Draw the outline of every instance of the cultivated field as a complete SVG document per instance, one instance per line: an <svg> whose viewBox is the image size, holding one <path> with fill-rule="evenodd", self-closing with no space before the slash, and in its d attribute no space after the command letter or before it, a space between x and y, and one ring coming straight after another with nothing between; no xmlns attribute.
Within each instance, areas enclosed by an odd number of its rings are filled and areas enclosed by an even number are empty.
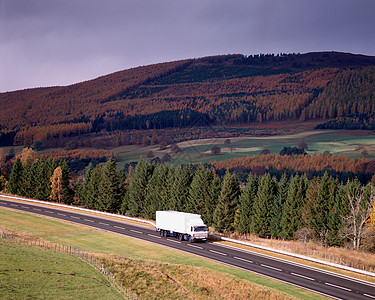
<svg viewBox="0 0 375 300"><path fill-rule="evenodd" d="M220 161L233 158L259 154L262 150L267 149L272 153L279 153L285 147L293 147L297 146L299 142L304 141L309 148L305 151L310 154L321 153L328 151L334 155L345 155L351 158L363 157L365 155L369 158L375 158L375 135L372 131L322 130L309 130L300 133L289 135L280 135L265 137L240 137L230 138L231 144L225 144L226 138L209 139L185 141L177 144L182 150L180 153L172 153L169 147L161 152L158 145L145 147L137 146L125 146L112 149L116 154L118 158L120 167L127 163L138 161L142 155L145 159L149 151L153 151L154 157L162 158L167 152L172 156L171 164L183 164L215 161ZM221 154L211 154L211 148L214 144L221 148Z"/></svg>

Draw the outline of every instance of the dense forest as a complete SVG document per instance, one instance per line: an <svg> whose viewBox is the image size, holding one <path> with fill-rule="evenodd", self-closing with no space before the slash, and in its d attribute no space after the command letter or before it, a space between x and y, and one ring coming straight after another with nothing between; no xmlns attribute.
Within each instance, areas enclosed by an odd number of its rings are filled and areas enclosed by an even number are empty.
<svg viewBox="0 0 375 300"><path fill-rule="evenodd" d="M8 183L1 178L2 189L10 193L48 201L79 205L87 208L145 218L154 219L156 210L177 210L201 214L204 221L218 232L252 233L262 237L270 237L290 240L294 239L306 241L312 240L326 246L346 246L358 249L364 244L374 245L370 227L375 221L375 190L372 184L363 185L355 179L342 182L326 173L321 176L308 179L306 175L296 175L288 176L284 174L279 178L267 174L261 175L249 174L245 183L240 184L236 174L227 170L223 176L219 176L214 167L196 166L180 166L174 167L168 164L152 164L142 159L134 168L130 166L126 173L117 170L117 163L113 157L108 159L106 163L93 166L91 163L82 176L73 176L65 160L56 161L52 158L45 160L30 156L30 151L25 151L24 155L16 159L12 167Z"/></svg>
<svg viewBox="0 0 375 300"><path fill-rule="evenodd" d="M324 128L365 128L372 129L375 110L375 89L374 85L375 57L334 52L319 52L321 53L292 54L228 55L185 60L140 67L118 72L92 80L68 86L31 89L0 94L0 145L31 145L37 142L43 143L44 147L65 147L72 139L83 138L86 148L91 138L100 139L104 132L108 132L118 140L123 132L189 128L220 125L262 123L270 121L301 120L332 120L324 124ZM96 147L96 143L92 142L92 147Z"/></svg>
<svg viewBox="0 0 375 300"><path fill-rule="evenodd" d="M293 174L306 174L309 180L315 176L322 176L325 172L342 181L351 180L356 178L365 185L371 181L375 184L375 161L363 158L361 159L352 160L344 156L335 156L328 153L315 154L311 155L282 155L282 151L278 154L267 154L247 156L243 158L235 158L217 162L215 160L210 164L221 173L228 169L239 175L251 173L258 175L271 174L280 177L282 173Z"/></svg>

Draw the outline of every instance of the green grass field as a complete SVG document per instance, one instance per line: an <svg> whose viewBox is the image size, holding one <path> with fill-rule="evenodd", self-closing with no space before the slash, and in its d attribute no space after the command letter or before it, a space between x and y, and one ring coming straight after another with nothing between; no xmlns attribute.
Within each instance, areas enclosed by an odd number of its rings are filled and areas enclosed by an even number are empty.
<svg viewBox="0 0 375 300"><path fill-rule="evenodd" d="M93 267L77 258L64 253L47 251L40 248L2 241L0 240L0 298L3 299L108 299L123 299L121 295L106 279L102 274Z"/></svg>
<svg viewBox="0 0 375 300"><path fill-rule="evenodd" d="M254 299L261 297L267 299L284 299L288 298L319 299L319 295L279 282L238 269L233 268L185 253L143 241L93 229L89 227L75 225L71 223L58 221L48 218L1 208L0 213L0 228L18 232L33 236L40 236L45 240L74 247L83 251L108 255L107 260L110 264L120 258L122 263L116 263L112 273L121 274L117 267L128 260L137 260L141 262L134 265L147 265L141 269L128 268L133 272L130 278L138 277L137 281L124 283L131 291L141 295L145 292L161 296L161 298L171 298L181 299L186 298L186 292L194 298L206 299L215 298L221 298L230 299L235 298L235 294L239 285L245 294L258 295ZM156 271L151 274L156 278L162 277L173 278L167 282L173 287L166 292L167 297L159 295L160 287L157 280L150 280L148 277L151 269ZM212 293L220 291L228 293L227 297L216 296ZM19 269L17 262L12 262L8 268ZM27 278L23 278L19 283L27 286ZM176 296L173 291L179 293L183 292L182 297ZM5 297L11 298L12 294L8 291ZM6 286L8 290L11 283L7 281ZM202 282L194 279L202 277ZM39 289L44 283L39 281Z"/></svg>

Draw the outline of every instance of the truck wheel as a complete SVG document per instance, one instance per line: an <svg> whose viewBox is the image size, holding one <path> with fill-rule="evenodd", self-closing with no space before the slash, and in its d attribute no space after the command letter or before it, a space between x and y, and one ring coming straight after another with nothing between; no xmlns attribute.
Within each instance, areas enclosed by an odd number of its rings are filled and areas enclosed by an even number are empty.
<svg viewBox="0 0 375 300"><path fill-rule="evenodd" d="M160 236L163 236L164 235L163 230L160 230L159 234L160 232Z"/></svg>
<svg viewBox="0 0 375 300"><path fill-rule="evenodd" d="M191 242L192 244L193 240L191 236L190 235L188 240L190 244Z"/></svg>
<svg viewBox="0 0 375 300"><path fill-rule="evenodd" d="M166 230L164 230L164 237L167 237L168 235L168 231Z"/></svg>
<svg viewBox="0 0 375 300"><path fill-rule="evenodd" d="M184 235L182 234L179 235L179 240L182 241L184 240Z"/></svg>

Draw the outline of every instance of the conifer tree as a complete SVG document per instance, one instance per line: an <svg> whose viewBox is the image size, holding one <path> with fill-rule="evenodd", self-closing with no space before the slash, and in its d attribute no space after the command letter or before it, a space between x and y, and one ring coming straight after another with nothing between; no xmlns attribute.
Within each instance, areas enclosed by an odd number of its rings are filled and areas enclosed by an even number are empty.
<svg viewBox="0 0 375 300"><path fill-rule="evenodd" d="M99 210L105 211L113 213L117 212L121 206L123 194L122 193L120 183L120 176L117 170L117 163L114 158L110 158L104 166L102 174L102 179L100 183L99 188L98 206Z"/></svg>
<svg viewBox="0 0 375 300"><path fill-rule="evenodd" d="M205 202L205 208L207 213L206 216L206 224L210 226L213 225L214 219L213 221L213 217L218 201L218 199L220 195L222 187L222 181L220 177L212 170L212 180L209 189L208 197Z"/></svg>
<svg viewBox="0 0 375 300"><path fill-rule="evenodd" d="M290 181L287 198L283 208L283 212L281 220L281 237L285 239L293 239L295 235L296 231L302 228L306 225L303 220L302 215L302 209L304 206L306 199L306 192L308 185L308 181L306 176L302 176L296 175Z"/></svg>
<svg viewBox="0 0 375 300"><path fill-rule="evenodd" d="M133 216L140 216L144 217L145 215L144 210L145 206L146 188L149 180L153 172L153 167L147 162L142 158L136 167L134 172L129 180L129 203L128 205L130 214Z"/></svg>
<svg viewBox="0 0 375 300"><path fill-rule="evenodd" d="M330 229L328 237L328 242L330 246L342 246L343 238L341 232L343 225L344 220L347 215L347 211L349 204L345 201L348 201L347 197L344 196L344 189L343 185L338 183L338 180L334 180L337 184L337 190L332 211L329 217L328 225Z"/></svg>
<svg viewBox="0 0 375 300"><path fill-rule="evenodd" d="M277 186L275 180L270 178L271 177L268 173L261 178L256 199L256 200L253 206L254 212L254 232L261 237L270 237L271 234L270 227L272 216L271 212L277 193Z"/></svg>
<svg viewBox="0 0 375 300"><path fill-rule="evenodd" d="M64 192L63 194L64 196L62 201L65 203L69 204L73 202L73 198L72 195L73 195L72 191L70 187L70 169L65 159L64 160L60 160L59 165L61 167L62 173L62 183Z"/></svg>
<svg viewBox="0 0 375 300"><path fill-rule="evenodd" d="M184 211L192 213L197 213L201 214L203 221L206 222L209 220L206 209L206 202L209 197L209 191L212 179L212 175L210 171L205 169L205 168L201 163L196 170L189 190L189 194L186 205Z"/></svg>
<svg viewBox="0 0 375 300"><path fill-rule="evenodd" d="M223 180L221 192L219 197L217 206L214 212L213 220L215 229L221 232L228 231L232 231L234 228L234 221L235 215L237 208L238 203L238 199L240 191L238 181L236 175L231 173L227 170Z"/></svg>
<svg viewBox="0 0 375 300"><path fill-rule="evenodd" d="M272 237L277 238L275 237L280 237L281 230L281 226L280 224L282 216L283 207L285 203L287 197L288 189L288 185L289 185L287 177L285 173L283 173L283 174L279 182L278 181L277 195L274 199L274 203L272 205L271 211L271 215L270 232Z"/></svg>
<svg viewBox="0 0 375 300"><path fill-rule="evenodd" d="M328 246L328 237L331 230L329 222L331 215L334 211L335 198L337 193L338 183L333 180L326 172L321 179L317 179L315 185L315 181L311 183L309 188L307 192L309 220L309 224L310 228L314 230L317 234L323 246Z"/></svg>
<svg viewBox="0 0 375 300"><path fill-rule="evenodd" d="M10 194L21 195L22 195L23 183L23 167L20 158L17 158L14 164L13 165L10 176L7 188L7 190Z"/></svg>
<svg viewBox="0 0 375 300"><path fill-rule="evenodd" d="M170 187L172 174L172 170L170 166L165 164L160 164L155 167L152 175L149 180L146 189L146 193L144 205L144 217L149 218L155 218L155 212L158 210L168 210L170 206L169 197L170 191Z"/></svg>
<svg viewBox="0 0 375 300"><path fill-rule="evenodd" d="M36 183L35 179L36 177L35 172L36 174L36 167L35 169L36 164L31 160L27 160L23 165L22 181L23 183L21 195L31 198L35 198L35 193Z"/></svg>
<svg viewBox="0 0 375 300"><path fill-rule="evenodd" d="M87 182L85 182L85 199L84 201L87 208L94 209L99 209L100 207L98 204L99 191L99 187L101 183L103 170L101 165L97 165L90 173L90 175L87 179Z"/></svg>
<svg viewBox="0 0 375 300"><path fill-rule="evenodd" d="M51 175L48 171L48 166L46 161L42 158L35 165L35 179L34 177L35 185L35 189L34 196L36 199L43 200L48 200L51 193L51 188L49 178L50 180Z"/></svg>
<svg viewBox="0 0 375 300"><path fill-rule="evenodd" d="M198 213L202 215L203 221L207 222L206 217L206 208L205 204L206 200L209 196L208 192L210 187L212 178L211 177L211 172L207 170L201 163L195 171L192 182L189 190L189 194L186 205L184 211L197 214Z"/></svg>
<svg viewBox="0 0 375 300"><path fill-rule="evenodd" d="M254 212L253 207L255 200L257 196L258 186L258 178L254 176L250 173L247 180L247 183L239 198L239 203L235 226L236 230L241 233L250 233L254 232Z"/></svg>
<svg viewBox="0 0 375 300"><path fill-rule="evenodd" d="M170 192L170 210L184 211L189 193L189 189L192 181L193 176L191 168L179 165L176 168L174 172L173 180Z"/></svg>

